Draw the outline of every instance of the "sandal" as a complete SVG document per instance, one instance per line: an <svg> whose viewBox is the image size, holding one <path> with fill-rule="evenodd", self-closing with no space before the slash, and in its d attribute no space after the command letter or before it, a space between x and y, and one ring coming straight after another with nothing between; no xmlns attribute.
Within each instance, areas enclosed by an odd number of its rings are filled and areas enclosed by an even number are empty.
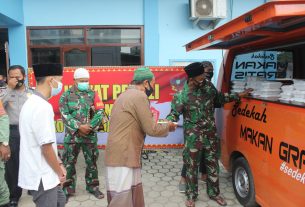
<svg viewBox="0 0 305 207"><path fill-rule="evenodd" d="M193 200L186 200L185 204L186 206L187 207L195 207L195 201Z"/></svg>
<svg viewBox="0 0 305 207"><path fill-rule="evenodd" d="M218 195L219 196L211 197L210 198L210 199L215 201L221 206L227 206L227 202L225 200L222 196Z"/></svg>
<svg viewBox="0 0 305 207"><path fill-rule="evenodd" d="M97 189L92 192L90 193L93 194L97 199L101 199L104 198L104 194L98 189Z"/></svg>

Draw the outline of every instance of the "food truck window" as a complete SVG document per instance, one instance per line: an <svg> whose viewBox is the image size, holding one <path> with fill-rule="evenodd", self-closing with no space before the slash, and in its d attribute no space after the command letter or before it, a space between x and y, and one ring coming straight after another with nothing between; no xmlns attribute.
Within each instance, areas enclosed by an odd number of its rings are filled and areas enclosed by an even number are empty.
<svg viewBox="0 0 305 207"><path fill-rule="evenodd" d="M288 79L293 79L293 51L258 51L254 52L245 54L237 55L234 60L232 67L231 80L234 81L245 81L248 79L271 80Z"/></svg>
<svg viewBox="0 0 305 207"><path fill-rule="evenodd" d="M299 44L277 50L261 51L237 55L233 61L231 77L231 83L230 88L231 92L240 92L247 88L255 89L251 92L251 97L268 101L283 103L291 105L297 105L305 108L305 72L304 68L305 62L304 56L305 52L304 44Z"/></svg>

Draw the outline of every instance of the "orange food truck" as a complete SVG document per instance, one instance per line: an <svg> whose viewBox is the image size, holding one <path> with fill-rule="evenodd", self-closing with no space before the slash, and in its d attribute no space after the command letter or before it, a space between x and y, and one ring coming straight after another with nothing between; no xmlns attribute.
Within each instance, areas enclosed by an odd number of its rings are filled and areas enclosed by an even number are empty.
<svg viewBox="0 0 305 207"><path fill-rule="evenodd" d="M238 92L248 88L254 88L251 96L243 98L240 103L227 103L223 108L216 111L216 116L218 132L222 142L222 161L225 167L232 172L232 181L235 194L240 203L245 206L253 206L258 205L272 207L290 207L294 206L305 207L305 1L273 1L262 5L200 37L186 45L186 51L209 49L220 49L225 50L222 65L219 72L217 89L225 93Z"/></svg>

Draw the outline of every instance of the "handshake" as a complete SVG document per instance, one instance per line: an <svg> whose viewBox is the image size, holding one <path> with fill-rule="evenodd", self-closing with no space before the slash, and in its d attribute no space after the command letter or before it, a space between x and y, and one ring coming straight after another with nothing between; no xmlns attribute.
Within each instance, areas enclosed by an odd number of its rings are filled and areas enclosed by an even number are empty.
<svg viewBox="0 0 305 207"><path fill-rule="evenodd" d="M173 122L166 119L160 119L156 122L159 124L168 124L169 128L170 133L171 132L175 131L178 125L178 123L177 122Z"/></svg>

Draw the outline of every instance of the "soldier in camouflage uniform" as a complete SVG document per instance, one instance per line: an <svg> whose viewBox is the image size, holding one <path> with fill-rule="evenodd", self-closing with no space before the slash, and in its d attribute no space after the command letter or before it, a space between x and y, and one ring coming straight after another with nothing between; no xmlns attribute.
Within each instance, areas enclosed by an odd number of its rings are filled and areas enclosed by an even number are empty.
<svg viewBox="0 0 305 207"><path fill-rule="evenodd" d="M99 127L107 121L107 117L104 111L104 105L96 92L95 92L89 88L89 72L83 68L78 68L74 74L74 80L75 84L60 97L60 111L65 127L64 147L63 160L67 173L66 182L63 189L67 197L71 196L75 193L76 181L76 175L75 166L79 152L82 149L87 167L85 176L86 184L86 190L91 193L97 198L100 199L104 197L103 193L99 191L99 187L98 172L96 163L98 158L99 152L97 146L97 131Z"/></svg>
<svg viewBox="0 0 305 207"><path fill-rule="evenodd" d="M9 144L9 120L8 116L5 111L0 98L0 206L3 207L10 207L9 202L9 198L10 194L9 189L5 180L5 169L4 162L5 162L10 159L11 154Z"/></svg>
<svg viewBox="0 0 305 207"><path fill-rule="evenodd" d="M198 196L198 165L202 152L204 155L208 175L207 182L207 192L210 198L214 200L220 205L226 206L226 201L220 196L218 175L219 171L218 159L220 150L219 145L219 139L217 138L214 114L214 109L215 105L222 105L228 102L239 100L239 97L247 94L249 92L244 92L240 94L224 94L218 91L207 76L213 75L213 65L209 62L204 62L200 63L196 62L185 67L184 69L188 76L188 80L183 89L174 95L171 106L171 112L166 118L171 121L178 121L181 114L183 114L185 146L183 152L183 160L186 167L186 198L187 196L186 206L195 206L195 201Z"/></svg>

